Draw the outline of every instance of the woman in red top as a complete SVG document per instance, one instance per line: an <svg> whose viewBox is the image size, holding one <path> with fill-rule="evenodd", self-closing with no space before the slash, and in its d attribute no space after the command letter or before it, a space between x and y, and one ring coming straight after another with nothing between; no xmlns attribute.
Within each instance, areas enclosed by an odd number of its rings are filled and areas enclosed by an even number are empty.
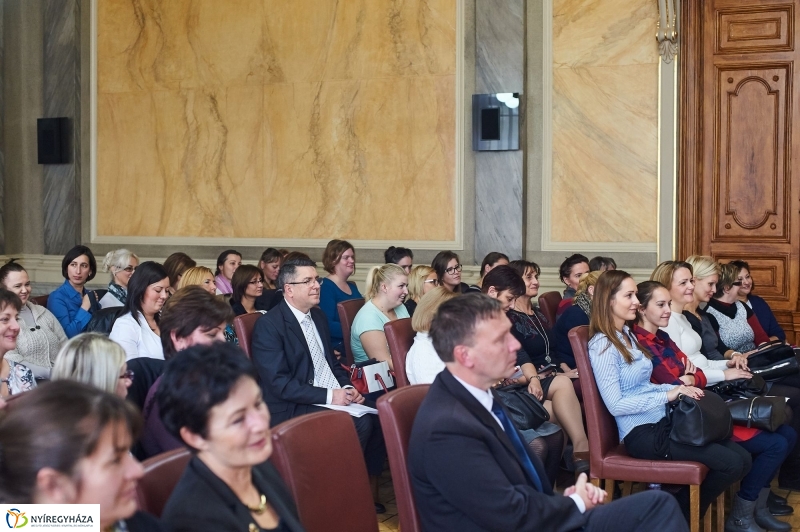
<svg viewBox="0 0 800 532"><path fill-rule="evenodd" d="M772 531L789 532L792 525L777 519L770 513L767 503L771 481L776 475L780 466L795 444L798 435L789 425L782 425L776 432L772 433L734 425L733 440L751 454L753 463L751 470L741 481L741 488L734 503L744 511L739 514L748 517L733 521L734 527L726 526L726 532L732 530L752 532L757 531L762 527ZM638 285L637 297L640 303L638 322L633 328L637 338L653 355L652 361L654 366L651 379L655 384L683 384L704 388L706 380L703 374L674 343L666 332L658 329L668 324L671 312L669 291L660 283L655 281L646 281Z"/></svg>

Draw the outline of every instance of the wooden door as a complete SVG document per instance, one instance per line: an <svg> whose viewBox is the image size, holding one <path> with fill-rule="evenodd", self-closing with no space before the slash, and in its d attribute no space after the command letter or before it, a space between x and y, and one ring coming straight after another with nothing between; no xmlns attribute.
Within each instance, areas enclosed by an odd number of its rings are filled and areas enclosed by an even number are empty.
<svg viewBox="0 0 800 532"><path fill-rule="evenodd" d="M723 262L738 259L748 260L755 283L755 293L767 299L791 340L800 329L798 302L800 230L800 169L793 171L799 155L800 129L793 133L793 126L800 123L800 84L795 81L794 66L800 67L797 34L800 0L687 0L682 3L681 82L681 150L678 210L680 259L697 253L710 255Z"/></svg>

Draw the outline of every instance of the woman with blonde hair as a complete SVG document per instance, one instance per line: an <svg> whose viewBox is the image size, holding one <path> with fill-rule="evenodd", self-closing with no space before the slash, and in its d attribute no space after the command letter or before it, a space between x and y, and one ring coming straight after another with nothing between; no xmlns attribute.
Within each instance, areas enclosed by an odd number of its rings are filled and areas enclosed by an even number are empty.
<svg viewBox="0 0 800 532"><path fill-rule="evenodd" d="M119 249L107 253L102 266L104 272L109 272L111 276L107 293L100 299L99 304L101 308L120 307L124 306L127 299L127 289L128 283L132 275L139 263L139 259L137 255L126 249Z"/></svg>
<svg viewBox="0 0 800 532"><path fill-rule="evenodd" d="M403 303L408 293L408 277L402 267L394 264L387 264L373 267L368 274L366 282L365 304L357 314L351 328L351 347L355 362L364 362L372 358L382 361L386 361L392 368L392 363L383 326L387 322L410 317Z"/></svg>
<svg viewBox="0 0 800 532"><path fill-rule="evenodd" d="M82 333L68 341L62 348L57 357L51 376L52 381L67 379L89 384L103 391L125 398L134 378L133 372L127 369L126 354L121 346L104 335L97 333Z"/></svg>
<svg viewBox="0 0 800 532"><path fill-rule="evenodd" d="M404 304L410 316L413 317L416 308L423 296L439 285L438 277L435 271L432 267L425 265L418 265L412 269L409 275L408 286L408 295L405 299Z"/></svg>
<svg viewBox="0 0 800 532"><path fill-rule="evenodd" d="M216 293L216 284L214 275L211 269L203 266L198 266L187 269L183 274L177 286L178 290L187 286L200 286L214 296Z"/></svg>
<svg viewBox="0 0 800 532"><path fill-rule="evenodd" d="M412 384L431 384L435 378L445 367L434 348L429 335L430 325L440 305L449 300L458 297L458 293L452 292L443 287L435 287L422 297L412 318L412 327L416 333L413 344L409 350L406 359L406 371L408 380Z"/></svg>

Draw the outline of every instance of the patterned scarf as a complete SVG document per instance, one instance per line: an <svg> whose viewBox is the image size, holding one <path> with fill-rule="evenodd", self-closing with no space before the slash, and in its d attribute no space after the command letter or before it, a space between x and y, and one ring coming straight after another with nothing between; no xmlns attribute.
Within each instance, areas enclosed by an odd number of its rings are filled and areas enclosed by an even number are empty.
<svg viewBox="0 0 800 532"><path fill-rule="evenodd" d="M124 288L119 285L115 283L111 282L108 286L108 292L112 294L116 298L124 305L126 304L127 296L127 292Z"/></svg>
<svg viewBox="0 0 800 532"><path fill-rule="evenodd" d="M573 301L573 305L579 306L585 313L589 318L591 315L591 308L592 300L587 292L584 292L574 297Z"/></svg>

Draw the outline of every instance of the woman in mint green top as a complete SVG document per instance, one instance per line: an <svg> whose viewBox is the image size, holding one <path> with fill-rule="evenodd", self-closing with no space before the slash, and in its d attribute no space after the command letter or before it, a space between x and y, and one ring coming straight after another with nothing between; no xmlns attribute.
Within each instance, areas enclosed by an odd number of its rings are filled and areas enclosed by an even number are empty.
<svg viewBox="0 0 800 532"><path fill-rule="evenodd" d="M402 268L394 264L387 264L382 266L372 268L367 276L365 298L367 302L357 314L351 327L351 347L355 362L364 362L371 358L388 362L389 366L393 367L383 326L387 322L410 317L403 303L408 293L408 277Z"/></svg>

